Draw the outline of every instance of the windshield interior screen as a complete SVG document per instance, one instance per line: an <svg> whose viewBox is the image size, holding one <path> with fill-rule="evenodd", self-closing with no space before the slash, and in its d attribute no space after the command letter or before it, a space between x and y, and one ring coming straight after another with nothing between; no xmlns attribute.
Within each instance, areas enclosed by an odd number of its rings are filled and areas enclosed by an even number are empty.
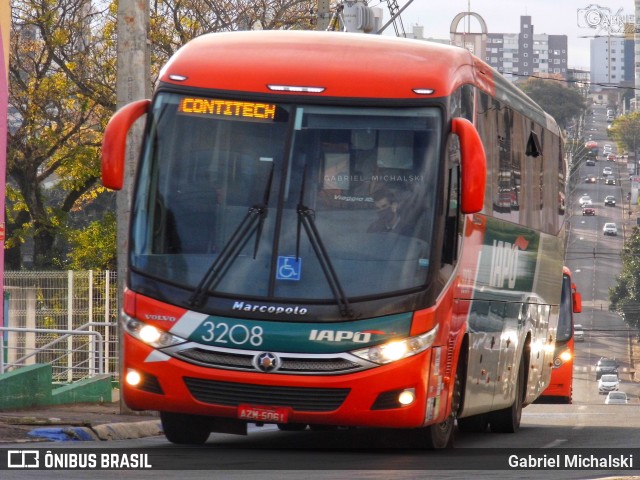
<svg viewBox="0 0 640 480"><path fill-rule="evenodd" d="M374 108L276 104L240 99L224 99L163 93L156 97L147 128L146 148L139 171L133 216L131 265L137 273L206 293L317 301L334 299L336 282L348 297L367 297L422 287L427 280L440 150L440 111L435 108Z"/></svg>

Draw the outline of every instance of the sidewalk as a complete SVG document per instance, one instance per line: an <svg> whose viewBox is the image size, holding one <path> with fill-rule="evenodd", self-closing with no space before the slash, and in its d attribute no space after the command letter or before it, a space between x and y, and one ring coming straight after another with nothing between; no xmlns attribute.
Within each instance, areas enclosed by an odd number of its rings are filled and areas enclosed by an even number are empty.
<svg viewBox="0 0 640 480"><path fill-rule="evenodd" d="M160 435L162 431L159 418L150 412L129 412L120 415L120 404L116 402L107 404L79 404L55 406L12 411L0 411L0 446L4 443L20 443L46 441L101 441L131 439Z"/></svg>

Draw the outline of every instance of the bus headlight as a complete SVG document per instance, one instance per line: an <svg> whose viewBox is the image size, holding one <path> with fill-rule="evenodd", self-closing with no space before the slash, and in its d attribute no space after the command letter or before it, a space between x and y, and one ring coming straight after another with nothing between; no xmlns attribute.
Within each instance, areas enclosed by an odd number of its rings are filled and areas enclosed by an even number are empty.
<svg viewBox="0 0 640 480"><path fill-rule="evenodd" d="M557 368L564 364L572 359L572 355L571 351L567 349L567 350L562 351L554 360L554 367Z"/></svg>
<svg viewBox="0 0 640 480"><path fill-rule="evenodd" d="M147 324L129 316L125 315L123 321L123 325L126 332L145 343L156 348L161 348L185 342L185 340L177 336L171 334L154 326Z"/></svg>
<svg viewBox="0 0 640 480"><path fill-rule="evenodd" d="M437 333L438 326L423 334L399 340L395 340L379 345L357 350L351 352L352 354L369 361L383 365L415 355L427 349L432 345Z"/></svg>

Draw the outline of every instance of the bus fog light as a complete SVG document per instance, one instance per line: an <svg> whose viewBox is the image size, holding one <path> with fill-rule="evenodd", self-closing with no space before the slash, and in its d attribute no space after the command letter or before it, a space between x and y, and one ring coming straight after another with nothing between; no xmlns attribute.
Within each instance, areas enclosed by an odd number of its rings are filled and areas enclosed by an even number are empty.
<svg viewBox="0 0 640 480"><path fill-rule="evenodd" d="M140 373L135 370L131 369L128 369L125 378L126 383L131 386L136 386L140 384L142 380Z"/></svg>
<svg viewBox="0 0 640 480"><path fill-rule="evenodd" d="M413 389L406 389L399 394L398 398L398 402L402 405L404 406L412 404L415 400L415 390Z"/></svg>

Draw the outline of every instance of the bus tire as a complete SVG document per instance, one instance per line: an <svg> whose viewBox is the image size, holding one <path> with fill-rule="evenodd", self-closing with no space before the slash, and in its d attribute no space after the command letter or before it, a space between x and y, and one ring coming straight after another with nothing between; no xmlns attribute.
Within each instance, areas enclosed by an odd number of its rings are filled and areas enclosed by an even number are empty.
<svg viewBox="0 0 640 480"><path fill-rule="evenodd" d="M510 407L490 413L489 421L492 432L501 433L513 433L517 432L520 426L522 413L525 382L524 378L525 372L525 367L524 358L522 358L519 366L516 384L516 395L513 403Z"/></svg>
<svg viewBox="0 0 640 480"><path fill-rule="evenodd" d="M458 419L457 418L458 430L463 433L482 433L486 431L488 427L489 423L488 416L487 414L480 414Z"/></svg>
<svg viewBox="0 0 640 480"><path fill-rule="evenodd" d="M281 431L302 431L306 429L308 425L301 423L288 423L284 424L281 423L277 424L277 428Z"/></svg>
<svg viewBox="0 0 640 480"><path fill-rule="evenodd" d="M206 442L211 432L210 422L210 418L206 416L196 415L181 414L169 412L160 412L160 416L163 430L166 437L170 442L175 444L196 445L201 445Z"/></svg>
<svg viewBox="0 0 640 480"><path fill-rule="evenodd" d="M310 430L315 431L333 431L338 429L338 426L334 425L314 424L310 424L309 426Z"/></svg>

